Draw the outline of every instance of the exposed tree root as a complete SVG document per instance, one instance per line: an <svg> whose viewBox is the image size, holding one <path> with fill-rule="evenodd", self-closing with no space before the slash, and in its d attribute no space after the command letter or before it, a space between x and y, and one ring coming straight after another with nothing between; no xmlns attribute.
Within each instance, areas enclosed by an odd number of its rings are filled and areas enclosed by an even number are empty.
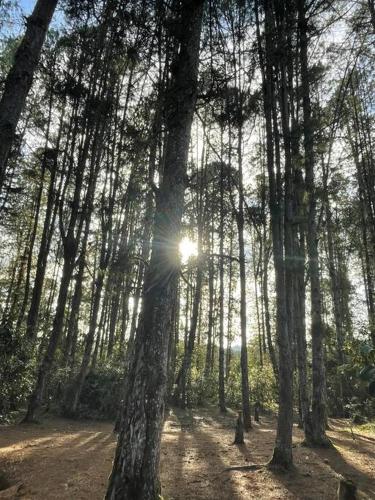
<svg viewBox="0 0 375 500"><path fill-rule="evenodd" d="M34 418L34 419L27 418L25 416L20 422L19 421L20 425L27 424L36 425L40 425L41 423L42 422L38 420Z"/></svg>
<svg viewBox="0 0 375 500"><path fill-rule="evenodd" d="M23 484L22 482L17 482L17 483L11 486L6 489L0 490L0 499L4 499L11 500L18 498L18 493Z"/></svg>
<svg viewBox="0 0 375 500"><path fill-rule="evenodd" d="M267 469L275 473L284 474L289 473L293 473L297 471L296 467L293 465L286 466L281 464L275 463L271 460L266 466Z"/></svg>
<svg viewBox="0 0 375 500"><path fill-rule="evenodd" d="M253 471L262 469L266 467L268 465L264 464L250 464L252 465L248 465L240 466L242 465L228 467L223 470L225 471Z"/></svg>
<svg viewBox="0 0 375 500"><path fill-rule="evenodd" d="M5 473L0 470L0 491L3 490L4 490L10 487L10 483L7 478L5 474Z"/></svg>
<svg viewBox="0 0 375 500"><path fill-rule="evenodd" d="M310 448L325 448L323 449L335 448L332 442L329 438L326 437L319 440L318 441L314 440L303 440L300 444L300 446Z"/></svg>

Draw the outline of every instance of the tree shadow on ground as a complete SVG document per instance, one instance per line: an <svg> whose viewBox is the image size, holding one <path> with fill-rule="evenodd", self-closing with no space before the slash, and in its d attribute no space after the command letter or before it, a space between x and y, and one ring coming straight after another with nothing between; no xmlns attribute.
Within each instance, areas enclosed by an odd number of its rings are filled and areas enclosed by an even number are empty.
<svg viewBox="0 0 375 500"><path fill-rule="evenodd" d="M327 499L336 498L337 487L341 476L352 480L357 486L359 490L371 496L369 498L375 498L375 491L372 478L348 462L339 451L335 447L327 449L311 448L300 447L294 448L294 454L295 470L290 472L270 471L275 477L280 482L299 499L302 491L306 492L302 498L314 500L318 498ZM314 491L310 491L312 487L314 483Z"/></svg>
<svg viewBox="0 0 375 500"><path fill-rule="evenodd" d="M362 433L358 430L356 428L352 428L352 433L349 426L348 422L336 419L330 421L330 432L334 433L335 440L338 435L345 436L350 440L354 442L359 442L365 445L371 445L375 444L375 438Z"/></svg>
<svg viewBox="0 0 375 500"><path fill-rule="evenodd" d="M251 477L261 471L264 482L268 478L273 485L282 485L293 497L314 500L318 498L325 499L335 498L340 474L353 480L361 491L375 498L375 494L372 475L367 473L351 463L336 449L311 449L298 446L303 433L295 426L294 431L294 454L296 467L293 471L282 474L264 467L262 471L257 470L244 472L242 469L237 475L247 475L252 485ZM262 416L260 424L254 423L253 428L246 436L246 444L235 446L240 455L237 459L237 463L230 462L228 466L244 466L254 464L265 464L270 458L274 444L276 422L274 418L267 416ZM232 411L226 414L221 414L217 408L210 408L203 410L189 410L186 414L180 413L180 419L182 428L190 425L195 431L196 435L205 431L204 426L214 426L216 430L232 428L234 433L236 413ZM351 452L354 445L350 434L343 428L332 432L333 441L338 445ZM355 451L363 454L364 458L371 458L375 455L371 450L371 446L365 437L356 435L357 439L360 444L360 449Z"/></svg>
<svg viewBox="0 0 375 500"><path fill-rule="evenodd" d="M317 449L313 451L323 460L327 461L332 470L336 473L352 480L360 490L372 496L369 498L375 498L375 486L373 478L347 461L336 447L328 449Z"/></svg>
<svg viewBox="0 0 375 500"><path fill-rule="evenodd" d="M9 426L5 435L5 428L1 429L0 436L0 459L9 477L24 484L24 490L22 494L29 498L43 498L43 500L55 498L67 499L76 498L92 498L99 483L103 489L106 483L115 445L115 438L112 432L112 425L95 422L77 422L73 423L62 419L55 419L40 425L29 424L25 425ZM95 482L91 479L95 474Z"/></svg>
<svg viewBox="0 0 375 500"><path fill-rule="evenodd" d="M253 463L253 460L252 455L250 452L246 443L242 443L244 444L237 444L235 445L243 457L246 462L250 462Z"/></svg>
<svg viewBox="0 0 375 500"><path fill-rule="evenodd" d="M40 423L23 423L8 425L0 425L0 448L10 446L14 446L18 444L31 439L36 440L40 439L45 441L49 440L53 440L64 435L71 435L78 432L90 435L97 432L98 422L94 421L83 421L60 418L52 416L42 420ZM106 427L106 423L101 423Z"/></svg>
<svg viewBox="0 0 375 500"><path fill-rule="evenodd" d="M235 483L228 475L223 475L223 471L228 465L226 458L228 447L232 446L231 442L226 443L222 440L229 438L211 433L213 429L205 418L197 420L195 412L190 410L184 411L176 409L174 414L181 427L178 446L178 450L185 450L179 456L179 464L177 464L177 477L182 479L180 487L176 487L177 497L175 493L172 498L181 499L192 498L197 499L217 498L239 500L243 498Z"/></svg>

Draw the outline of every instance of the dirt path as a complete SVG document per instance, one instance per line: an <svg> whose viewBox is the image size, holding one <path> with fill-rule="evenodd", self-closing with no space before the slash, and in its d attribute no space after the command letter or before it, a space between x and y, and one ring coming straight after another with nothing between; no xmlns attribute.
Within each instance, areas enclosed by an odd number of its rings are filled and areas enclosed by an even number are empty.
<svg viewBox="0 0 375 500"><path fill-rule="evenodd" d="M172 411L165 425L163 436L161 474L164 498L169 500L310 499L334 500L337 487L337 473L342 473L354 480L370 499L375 499L375 436L357 434L354 441L342 421L332 421L330 435L336 446L336 450L315 451L297 446L293 451L298 472L291 474L275 474L265 469L254 471L223 471L227 466L265 463L270 458L275 434L275 419L265 418L248 435L244 446L232 446L235 414L231 413L223 417L215 410L198 410L187 412ZM46 500L94 500L103 498L115 448L115 440L111 424L94 422L77 422L60 419L47 419L41 425L0 426L0 467L4 468L11 479L24 483L16 498ZM301 441L302 433L295 428L295 445Z"/></svg>

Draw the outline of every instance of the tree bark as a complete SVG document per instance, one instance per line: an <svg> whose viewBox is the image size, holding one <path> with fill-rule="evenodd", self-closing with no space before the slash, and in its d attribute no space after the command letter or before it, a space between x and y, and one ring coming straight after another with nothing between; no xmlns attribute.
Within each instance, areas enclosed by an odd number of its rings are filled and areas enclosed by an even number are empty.
<svg viewBox="0 0 375 500"><path fill-rule="evenodd" d="M281 181L279 173L275 176L274 165L274 145L273 120L273 112L275 107L273 62L274 54L274 42L273 38L274 24L272 2L265 0L264 4L265 16L265 52L263 53L260 31L258 5L256 5L257 35L262 74L263 88L263 100L266 128L266 148L267 166L269 181L269 201L276 288L276 322L277 338L279 349L279 407L276 440L273 455L269 465L289 469L293 466L292 447L293 405L293 388L292 365L286 297L285 280L285 264L283 248L283 225L281 199Z"/></svg>
<svg viewBox="0 0 375 500"><path fill-rule="evenodd" d="M300 37L300 57L301 87L303 106L303 119L306 183L306 190L308 194L307 235L307 247L310 283L311 319L312 354L312 380L313 384L312 395L312 437L310 444L316 446L326 446L330 443L325 433L326 425L325 380L324 347L324 327L322 317L321 292L319 266L318 236L316 218L316 207L317 201L314 174L315 165L314 144L314 133L312 119L309 76L308 71L308 50L306 10L305 0L298 0L298 25Z"/></svg>
<svg viewBox="0 0 375 500"><path fill-rule="evenodd" d="M241 385L242 403L244 427L246 431L250 430L252 426L251 421L250 398L248 367L247 336L246 332L247 322L246 291L246 269L245 260L244 237L244 229L243 210L240 209L237 218L239 245L240 275L240 313L241 335ZM244 196L240 193L240 197Z"/></svg>
<svg viewBox="0 0 375 500"><path fill-rule="evenodd" d="M156 500L160 494L160 484L158 473L161 433L164 409L164 401L167 384L167 366L169 337L171 325L171 305L174 301L179 272L178 255L178 239L184 202L185 180L192 119L196 100L200 37L204 0L184 0L178 18L181 23L176 42L179 49L174 64L172 80L167 99L167 110L165 158L164 171L156 202L151 259L145 280L143 308L136 337L133 357L128 378L128 386L117 450L106 496L107 500L130 498L136 500Z"/></svg>
<svg viewBox="0 0 375 500"><path fill-rule="evenodd" d="M193 301L191 318L189 331L187 339L187 344L185 350L181 368L177 377L178 382L174 396L174 398L178 405L185 409L187 402L187 385L195 343L199 312L199 308L201 300L201 296L203 276L203 261L199 262L197 271L196 284ZM202 260L202 255L198 259Z"/></svg>
<svg viewBox="0 0 375 500"><path fill-rule="evenodd" d="M219 397L219 407L221 412L226 412L225 397L225 363L224 340L224 256L223 258L224 250L224 181L223 162L221 162L220 175L220 254L219 273L220 289L219 304L220 308L219 327L219 383L218 387Z"/></svg>
<svg viewBox="0 0 375 500"><path fill-rule="evenodd" d="M38 408L41 406L47 378L51 370L54 357L61 334L66 304L68 296L68 291L74 267L74 255L72 253L64 259L64 263L58 298L57 301L57 306L54 318L53 325L47 348L40 366L38 372L36 383L34 389L30 398L24 422L33 422L35 419L35 414Z"/></svg>
<svg viewBox="0 0 375 500"><path fill-rule="evenodd" d="M47 31L56 7L58 0L38 0L31 15L27 20L26 32L16 53L13 65L10 70L5 81L4 91L0 103L0 190L4 181L6 164L18 122L22 111L25 105L26 99L32 84L34 73L38 64L42 47L46 36Z"/></svg>

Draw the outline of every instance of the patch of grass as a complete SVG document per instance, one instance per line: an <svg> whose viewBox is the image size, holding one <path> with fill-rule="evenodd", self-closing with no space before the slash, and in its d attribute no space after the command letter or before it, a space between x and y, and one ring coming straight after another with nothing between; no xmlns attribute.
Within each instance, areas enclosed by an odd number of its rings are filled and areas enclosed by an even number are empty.
<svg viewBox="0 0 375 500"><path fill-rule="evenodd" d="M375 421L371 421L364 424L353 426L354 431L357 432L366 434L375 435Z"/></svg>

